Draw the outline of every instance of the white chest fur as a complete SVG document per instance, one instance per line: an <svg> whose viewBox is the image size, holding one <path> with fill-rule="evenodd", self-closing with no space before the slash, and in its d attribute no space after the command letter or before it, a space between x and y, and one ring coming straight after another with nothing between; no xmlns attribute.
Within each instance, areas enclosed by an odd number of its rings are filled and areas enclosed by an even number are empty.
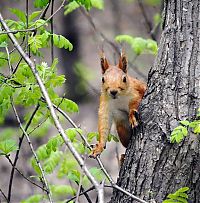
<svg viewBox="0 0 200 203"><path fill-rule="evenodd" d="M124 120L128 120L129 108L130 96L119 96L118 98L114 99L110 99L109 104L110 115L113 119L116 123L116 121Z"/></svg>

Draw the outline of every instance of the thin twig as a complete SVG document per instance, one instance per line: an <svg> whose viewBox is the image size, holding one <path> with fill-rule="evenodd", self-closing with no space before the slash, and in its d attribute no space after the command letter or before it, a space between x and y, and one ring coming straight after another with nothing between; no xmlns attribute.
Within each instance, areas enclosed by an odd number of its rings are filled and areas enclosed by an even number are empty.
<svg viewBox="0 0 200 203"><path fill-rule="evenodd" d="M81 196L88 193L89 192L95 189L95 188L93 185L92 187L82 192L80 192L79 196ZM73 200L76 199L76 195L70 199L65 202L68 203Z"/></svg>
<svg viewBox="0 0 200 203"><path fill-rule="evenodd" d="M110 45L120 56L120 52L119 48L114 44L116 43L111 42L101 31L97 28L93 20L88 12L82 7L80 7L80 10L82 14L86 17L88 21L91 25L96 33L104 40L102 41L108 42L106 43L110 44Z"/></svg>
<svg viewBox="0 0 200 203"><path fill-rule="evenodd" d="M145 10L144 6L141 0L138 0L138 4L142 13L143 16L146 24L147 30L152 39L156 41L156 37L152 31L153 28L151 22L150 22Z"/></svg>
<svg viewBox="0 0 200 203"><path fill-rule="evenodd" d="M12 68L10 60L10 55L7 47L5 47L7 54L8 64L10 71L10 75L12 75L13 68Z"/></svg>
<svg viewBox="0 0 200 203"><path fill-rule="evenodd" d="M5 198L6 202L8 202L8 200L5 194L0 187L0 191L4 198Z"/></svg>
<svg viewBox="0 0 200 203"><path fill-rule="evenodd" d="M12 165L12 168L13 166L15 170L26 180L32 184L36 186L46 192L47 192L47 190L41 186L34 182L28 178L16 167L14 165L12 162L12 161L8 155L6 155L6 157L11 165Z"/></svg>
<svg viewBox="0 0 200 203"><path fill-rule="evenodd" d="M53 16L50 23L51 31L51 35L52 33L51 38L51 61L53 64L54 57L54 53L53 38L54 29L53 24ZM54 8L54 0L52 0L51 3L51 16L53 14Z"/></svg>
<svg viewBox="0 0 200 203"><path fill-rule="evenodd" d="M12 190L12 186L14 175L15 168L18 160L20 151L24 137L24 135L25 137L24 132L20 138L19 136L19 140L18 149L15 156L12 169L11 171L9 183L8 196L8 201L10 202ZM39 108L39 104L38 104L32 114L30 118L25 127L25 131L27 130L32 122L33 118L38 110Z"/></svg>
<svg viewBox="0 0 200 203"><path fill-rule="evenodd" d="M13 109L15 115L20 128L25 135L26 138L32 152L38 166L40 170L43 181L44 184L46 188L46 192L50 202L53 203L51 191L50 191L48 183L45 175L44 170L42 167L38 157L34 149L30 139L21 122L19 116L13 103L12 97L11 99L11 105Z"/></svg>
<svg viewBox="0 0 200 203"><path fill-rule="evenodd" d="M4 28L8 33L8 35L15 47L16 47L18 51L29 66L31 69L33 73L43 95L48 105L52 118L59 133L62 137L65 143L68 147L71 152L90 181L95 187L99 197L99 203L103 203L104 201L104 193L103 189L99 183L98 183L94 177L90 172L86 166L84 165L84 161L77 151L76 150L73 145L69 139L66 135L64 130L61 125L55 112L54 108L47 92L46 88L43 83L36 69L35 65L28 56L23 50L20 46L18 42L13 34L8 31L10 31L1 14L0 12L0 20Z"/></svg>
<svg viewBox="0 0 200 203"><path fill-rule="evenodd" d="M40 13L39 19L45 19L46 14L51 3L51 0L50 0L48 4L46 6L41 14Z"/></svg>
<svg viewBox="0 0 200 203"><path fill-rule="evenodd" d="M67 0L63 0L62 4L61 4L57 10L51 15L50 15L48 19L44 21L45 22L40 25L34 28L27 29L21 30L7 30L5 29L7 31L3 32L0 32L0 36L2 34L15 34L19 32L33 32L35 31L44 25L51 20L54 16L55 15L63 8L66 1Z"/></svg>

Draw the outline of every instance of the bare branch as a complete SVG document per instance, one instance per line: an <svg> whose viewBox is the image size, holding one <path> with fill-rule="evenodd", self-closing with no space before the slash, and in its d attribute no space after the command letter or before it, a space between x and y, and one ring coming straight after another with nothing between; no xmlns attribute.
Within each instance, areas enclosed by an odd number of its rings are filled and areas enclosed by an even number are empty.
<svg viewBox="0 0 200 203"><path fill-rule="evenodd" d="M8 203L8 200L5 194L0 187L0 191L3 196Z"/></svg>
<svg viewBox="0 0 200 203"><path fill-rule="evenodd" d="M21 147L24 137L24 135L25 137L24 132L21 137L19 139L18 149L15 156L12 169L11 171L9 183L8 195L8 199L10 203L11 196L12 186L14 175L15 166L16 166L18 160ZM27 130L32 122L33 118L38 110L39 109L39 105L37 105L30 118L25 127L25 131Z"/></svg>
<svg viewBox="0 0 200 203"><path fill-rule="evenodd" d="M12 165L12 168L13 166L15 170L26 180L32 184L36 186L46 192L47 192L47 190L41 186L34 182L28 178L16 167L14 165L12 162L12 161L8 155L6 155L6 157L11 165Z"/></svg>
<svg viewBox="0 0 200 203"><path fill-rule="evenodd" d="M147 15L143 4L141 0L138 0L138 4L139 6L145 21L148 33L151 37L152 39L156 41L156 37L152 31L153 29L151 22L149 20Z"/></svg>
<svg viewBox="0 0 200 203"><path fill-rule="evenodd" d="M43 182L46 188L46 192L49 199L50 203L53 203L51 192L49 188L49 186L46 178L44 172L44 170L41 165L37 155L34 149L30 139L21 122L19 116L13 103L12 98L11 99L11 105L13 109L14 113L19 124L20 128L24 134L27 140L31 150L38 166L40 170L42 176Z"/></svg>
<svg viewBox="0 0 200 203"><path fill-rule="evenodd" d="M71 152L90 181L95 187L97 191L99 199L99 203L103 203L104 201L104 192L102 187L101 189L101 186L92 175L84 164L84 160L82 158L73 146L73 145L69 139L66 135L63 128L62 127L55 112L54 108L48 94L44 85L36 69L35 65L28 56L23 50L20 46L15 37L12 33L9 32L10 31L3 18L0 12L0 20L4 28L8 33L8 35L10 38L12 42L18 51L29 66L31 69L37 81L41 91L47 103L52 117L54 121L56 127L59 133L62 137L65 143L68 147Z"/></svg>
<svg viewBox="0 0 200 203"><path fill-rule="evenodd" d="M54 58L54 52L53 39L53 35L52 35L51 36L51 62L53 62ZM50 23L51 31L52 34L54 33L53 20L53 16ZM54 0L52 0L51 3L51 15L53 15L54 7Z"/></svg>

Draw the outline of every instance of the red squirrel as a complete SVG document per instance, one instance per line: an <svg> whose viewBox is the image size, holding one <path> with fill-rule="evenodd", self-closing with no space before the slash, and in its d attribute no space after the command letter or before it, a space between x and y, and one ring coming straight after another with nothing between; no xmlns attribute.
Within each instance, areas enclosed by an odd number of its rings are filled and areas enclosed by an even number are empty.
<svg viewBox="0 0 200 203"><path fill-rule="evenodd" d="M101 62L102 76L102 85L100 98L100 102L98 114L98 123L99 141L93 149L90 156L94 158L98 155L100 155L104 149L106 144L107 136L109 135L112 123L113 122L115 123L117 132L120 140L123 146L127 148L132 132L132 128L136 127L138 124L135 117L135 114L142 99L146 90L146 84L132 77L127 74L127 67L128 63L127 58L124 52L122 52L119 61L118 65L110 65L105 57L104 53L102 53L100 58Z"/></svg>

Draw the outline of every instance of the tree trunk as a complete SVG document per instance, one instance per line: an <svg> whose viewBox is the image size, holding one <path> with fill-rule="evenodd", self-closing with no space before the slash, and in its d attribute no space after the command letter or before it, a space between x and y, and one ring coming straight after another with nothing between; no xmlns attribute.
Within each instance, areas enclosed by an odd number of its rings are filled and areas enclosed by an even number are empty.
<svg viewBox="0 0 200 203"><path fill-rule="evenodd" d="M127 149L124 163L121 168L118 180L118 185L137 196L147 201L154 200L159 203L163 201L169 193L175 192L178 189L186 186L190 188L189 195L190 202L200 202L200 151L199 136L194 134L190 131L188 136L179 144L170 144L169 137L173 129L178 126L180 120L187 120L191 121L195 119L196 111L200 103L200 40L199 42L200 32L199 26L200 18L200 0L166 0L164 5L163 18L163 31L161 37L158 54L154 66L149 73L148 82L148 89L140 107L140 126L134 130L134 134ZM114 190L110 203L127 203L136 202L122 193Z"/></svg>

